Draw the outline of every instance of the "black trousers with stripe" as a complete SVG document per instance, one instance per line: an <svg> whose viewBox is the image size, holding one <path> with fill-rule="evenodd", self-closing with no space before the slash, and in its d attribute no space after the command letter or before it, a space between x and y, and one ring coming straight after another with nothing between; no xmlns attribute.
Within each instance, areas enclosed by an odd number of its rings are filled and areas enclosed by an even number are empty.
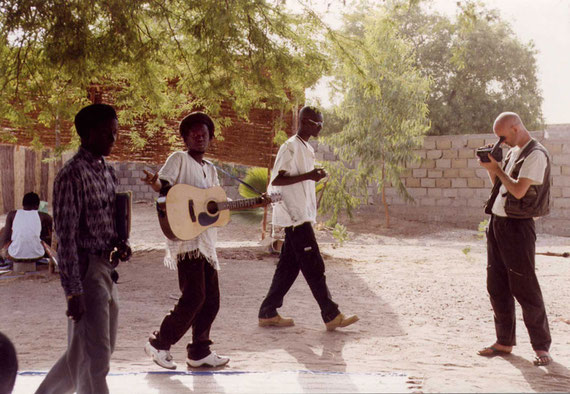
<svg viewBox="0 0 570 394"><path fill-rule="evenodd" d="M320 307L322 319L325 323L331 321L340 313L337 304L333 301L326 283L325 266L310 222L306 222L298 226L285 228L285 239L269 291L260 308L258 318L270 318L277 315L277 309L282 306L284 297L291 287L301 271L305 278L315 299Z"/></svg>
<svg viewBox="0 0 570 394"><path fill-rule="evenodd" d="M198 360L210 354L210 346L212 342L210 338L210 330L220 307L220 296L217 270L201 255L195 259L186 254L177 257L179 286L182 293L176 305L162 321L160 329L150 341L156 349L168 350L184 336L188 330L192 327L192 343L187 345L188 357L194 360Z"/></svg>
<svg viewBox="0 0 570 394"><path fill-rule="evenodd" d="M494 317L497 339L497 343L508 346L516 346L515 311L515 299L521 305L525 325L528 331L533 349L548 351L551 344L551 339L548 321L541 291L535 271L535 247L536 239L535 224L533 219L514 219L492 215L487 234L487 253L488 257L487 278L487 288L494 313Z"/></svg>

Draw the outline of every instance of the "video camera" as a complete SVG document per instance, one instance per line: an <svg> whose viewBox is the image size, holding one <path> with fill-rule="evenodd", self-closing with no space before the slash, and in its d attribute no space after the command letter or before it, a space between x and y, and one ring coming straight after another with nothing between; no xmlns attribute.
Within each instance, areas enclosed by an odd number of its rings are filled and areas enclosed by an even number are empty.
<svg viewBox="0 0 570 394"><path fill-rule="evenodd" d="M481 147L476 149L476 154L479 158L481 162L490 162L490 159L487 157L489 153L497 162L501 162L503 157L502 150L500 146L503 141L504 141L505 137L501 136L497 142L492 146L487 146Z"/></svg>

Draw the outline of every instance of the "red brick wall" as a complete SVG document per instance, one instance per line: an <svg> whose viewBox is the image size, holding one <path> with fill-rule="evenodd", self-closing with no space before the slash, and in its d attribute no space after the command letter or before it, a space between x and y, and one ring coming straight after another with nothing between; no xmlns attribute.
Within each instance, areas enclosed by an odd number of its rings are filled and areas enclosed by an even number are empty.
<svg viewBox="0 0 570 394"><path fill-rule="evenodd" d="M279 111L260 109L251 109L249 116L249 122L239 118L229 103L223 103L219 116L231 119L233 123L228 127L222 129L223 140L218 139L213 142L209 150L208 157L219 161L254 166L268 167L272 165L278 146L273 145L273 128L275 120L280 116ZM120 161L155 163L163 163L170 153L185 148L180 137L176 138L176 142L172 145L168 143L168 134L166 129L161 130L152 137L147 137L145 147L138 149L134 149L127 130L120 127L120 137L109 160ZM38 125L35 130L39 135L41 143L46 147L53 149L56 145L56 136L55 131ZM61 126L60 145L69 143L73 130L72 123L69 119ZM22 130L12 130L12 134L16 137L18 145L29 146L32 140L32 134ZM283 115L286 133L291 136L295 127L293 113L289 111ZM167 122L169 131L177 133L179 118ZM143 128L142 120L136 127ZM9 124L3 123L2 127L9 128Z"/></svg>

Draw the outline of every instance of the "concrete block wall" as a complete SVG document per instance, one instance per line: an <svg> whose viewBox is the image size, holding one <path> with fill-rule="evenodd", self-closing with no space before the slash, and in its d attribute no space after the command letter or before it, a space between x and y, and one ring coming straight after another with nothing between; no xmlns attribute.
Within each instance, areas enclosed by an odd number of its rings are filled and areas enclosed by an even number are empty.
<svg viewBox="0 0 570 394"><path fill-rule="evenodd" d="M135 162L109 162L115 169L119 182L119 191L131 191L133 194L133 202L142 201L154 202L159 193L154 192L151 187L145 184L141 179L144 175L143 169L154 173L160 169L162 165L157 165ZM239 182L224 174L218 171L220 178L220 182L229 198L235 199L242 198L238 192ZM231 171L225 168L226 166L222 167L227 171L241 178L244 176L247 166L231 166Z"/></svg>
<svg viewBox="0 0 570 394"><path fill-rule="evenodd" d="M483 206L489 195L491 186L486 170L479 166L475 153L476 148L496 141L494 134L476 134L478 135L437 136L426 137L422 148L416 152L421 159L417 162L408 164L403 176L406 187L415 200L414 204L406 204L393 188L387 188L386 193L391 212L394 216L426 221L446 222L473 228L477 228L478 223L487 218L483 211ZM546 132L532 132L531 134L549 150L552 158L551 215L536 221L538 231L566 236L570 236L570 227L568 223L570 216L570 125L554 125L547 128ZM379 203L378 196L374 203Z"/></svg>
<svg viewBox="0 0 570 394"><path fill-rule="evenodd" d="M415 204L405 203L393 188L387 188L386 193L391 215L412 220L444 222L470 228L477 228L478 224L489 216L483 213L483 206L490 193L491 185L486 170L479 166L475 153L476 148L496 141L494 134L473 134L453 136L434 136L426 137L422 148L416 151L419 161L408 164L403 176L406 187L415 200ZM552 159L551 215L537 221L537 231L566 236L570 236L570 164L570 125L550 125L545 132L532 132L533 137L540 141L550 152ZM144 200L153 202L157 194L139 179L143 174L143 169L157 171L160 166L141 163L115 163L121 190L132 190L134 201ZM311 139L317 161L333 161L338 160L332 148ZM231 199L241 198L237 190L239 183L226 175L220 174L220 181ZM241 178L245 173L247 166L225 166L231 168L231 172ZM370 186L369 191L371 198L368 203L381 204L379 195L375 195L376 188Z"/></svg>

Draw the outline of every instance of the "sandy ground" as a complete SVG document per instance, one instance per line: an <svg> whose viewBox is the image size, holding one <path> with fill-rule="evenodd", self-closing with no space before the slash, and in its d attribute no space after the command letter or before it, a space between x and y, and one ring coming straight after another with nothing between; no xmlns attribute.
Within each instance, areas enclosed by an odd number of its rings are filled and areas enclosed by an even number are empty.
<svg viewBox="0 0 570 394"><path fill-rule="evenodd" d="M478 349L494 342L493 318L485 287L486 263L485 243L476 231L394 219L390 229L385 228L381 216L369 210L357 212L354 220L346 221L351 237L343 246L338 245L328 229L317 230L317 236L327 267L327 280L333 297L345 314L359 314L361 320L351 327L333 332L326 332L316 304L304 279L300 276L290 291L279 313L295 318L296 327L277 329L258 328L257 311L270 283L278 259L259 246L260 228L235 220L219 232L221 308L212 330L215 351L232 359L226 370L268 372L301 370L357 373L402 372L412 377L411 390L430 392L570 392L570 312L569 259L537 255L537 271L545 299L553 340L551 352L556 362L546 368L532 365L533 354L518 306L518 345L511 356L488 359L475 355ZM138 203L134 207L131 243L135 251L133 259L119 267L121 307L118 344L112 360L111 372L139 372L161 370L144 355L143 346L149 333L158 328L163 317L173 306L178 295L176 273L163 267L163 239L152 204ZM58 276L43 271L36 275L0 279L0 328L16 343L21 371L47 370L66 348L65 304ZM537 251L565 252L570 250L570 239L539 234ZM176 361L183 365L187 336L171 349Z"/></svg>

